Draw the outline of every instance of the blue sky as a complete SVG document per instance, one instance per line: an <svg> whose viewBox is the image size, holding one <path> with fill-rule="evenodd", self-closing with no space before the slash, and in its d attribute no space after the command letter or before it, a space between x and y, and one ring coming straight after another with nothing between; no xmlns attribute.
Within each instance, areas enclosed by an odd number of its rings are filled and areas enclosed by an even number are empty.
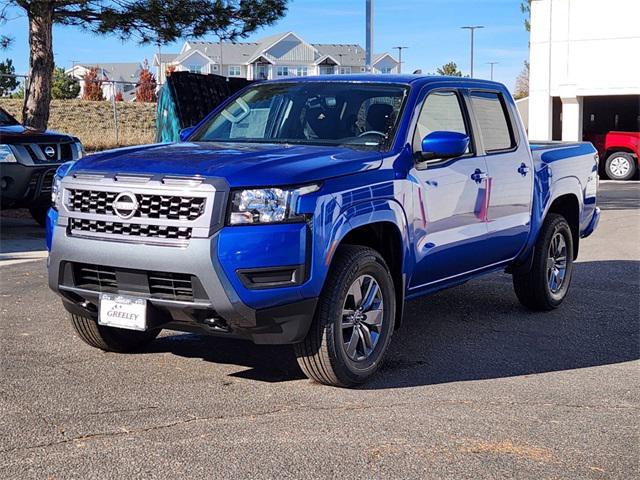
<svg viewBox="0 0 640 480"><path fill-rule="evenodd" d="M411 72L420 68L425 73L434 72L437 67L454 60L465 73L469 70L469 32L458 28L463 25L475 24L484 25L485 29L476 31L476 47L475 76L488 78L490 66L486 62L496 62L494 78L505 83L511 88L528 55L528 34L523 27L523 16L519 8L520 0L375 0L375 52L389 51L398 54L391 48L399 45L408 46L403 52L403 72ZM291 0L287 15L272 26L257 31L248 40L253 40L282 31L295 31L311 43L358 43L365 46L365 0ZM54 56L57 64L70 67L73 61L86 62L130 62L151 59L156 50L156 46L142 46L133 41L123 42L114 37L93 35L75 27L54 27ZM12 17L16 17L1 27L14 37L14 42L9 50L0 54L13 59L17 73L26 73L28 66L28 35L26 19L19 10L14 10ZM178 51L183 41L162 47L163 52Z"/></svg>

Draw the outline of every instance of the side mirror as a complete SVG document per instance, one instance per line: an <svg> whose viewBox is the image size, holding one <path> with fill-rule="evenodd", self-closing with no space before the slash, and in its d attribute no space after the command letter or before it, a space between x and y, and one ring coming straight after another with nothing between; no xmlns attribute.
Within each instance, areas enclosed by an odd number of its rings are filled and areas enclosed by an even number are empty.
<svg viewBox="0 0 640 480"><path fill-rule="evenodd" d="M196 127L195 126L191 126L180 130L179 135L179 137L181 142L185 142L190 136L194 131Z"/></svg>
<svg viewBox="0 0 640 480"><path fill-rule="evenodd" d="M434 131L429 134L422 140L421 153L423 160L455 158L464 155L467 151L469 146L470 140L469 136L463 133L447 131Z"/></svg>

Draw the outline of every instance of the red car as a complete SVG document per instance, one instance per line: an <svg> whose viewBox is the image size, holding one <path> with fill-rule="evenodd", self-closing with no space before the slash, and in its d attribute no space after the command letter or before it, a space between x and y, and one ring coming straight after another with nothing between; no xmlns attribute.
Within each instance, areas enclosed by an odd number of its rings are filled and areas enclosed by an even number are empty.
<svg viewBox="0 0 640 480"><path fill-rule="evenodd" d="M640 150L640 132L626 132L612 131L605 134L594 134L586 135L585 140L591 141L597 149L601 159L604 163L604 169L606 174L610 179L617 180L628 180L634 178L639 168Z"/></svg>

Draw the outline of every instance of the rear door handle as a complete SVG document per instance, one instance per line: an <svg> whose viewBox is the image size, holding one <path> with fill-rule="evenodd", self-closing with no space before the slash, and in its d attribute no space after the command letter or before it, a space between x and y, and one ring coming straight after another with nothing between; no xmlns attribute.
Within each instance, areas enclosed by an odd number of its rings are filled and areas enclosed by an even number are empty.
<svg viewBox="0 0 640 480"><path fill-rule="evenodd" d="M525 163L522 163L518 169L518 171L522 176L526 176L530 169Z"/></svg>
<svg viewBox="0 0 640 480"><path fill-rule="evenodd" d="M482 172L480 169L476 169L474 173L472 174L471 175L471 179L475 181L476 183L480 183L482 180L488 178L488 174L486 172Z"/></svg>

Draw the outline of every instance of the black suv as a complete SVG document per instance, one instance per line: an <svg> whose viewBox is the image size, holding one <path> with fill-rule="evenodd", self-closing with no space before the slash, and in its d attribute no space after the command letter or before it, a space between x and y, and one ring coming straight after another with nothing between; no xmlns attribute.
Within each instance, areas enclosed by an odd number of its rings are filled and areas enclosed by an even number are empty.
<svg viewBox="0 0 640 480"><path fill-rule="evenodd" d="M23 126L7 112L0 107L0 205L1 209L18 208L28 208L32 216L40 225L44 226L47 210L50 204L52 181L57 168L62 162L80 159L84 154L84 150L79 140L75 137L50 131L38 131Z"/></svg>

